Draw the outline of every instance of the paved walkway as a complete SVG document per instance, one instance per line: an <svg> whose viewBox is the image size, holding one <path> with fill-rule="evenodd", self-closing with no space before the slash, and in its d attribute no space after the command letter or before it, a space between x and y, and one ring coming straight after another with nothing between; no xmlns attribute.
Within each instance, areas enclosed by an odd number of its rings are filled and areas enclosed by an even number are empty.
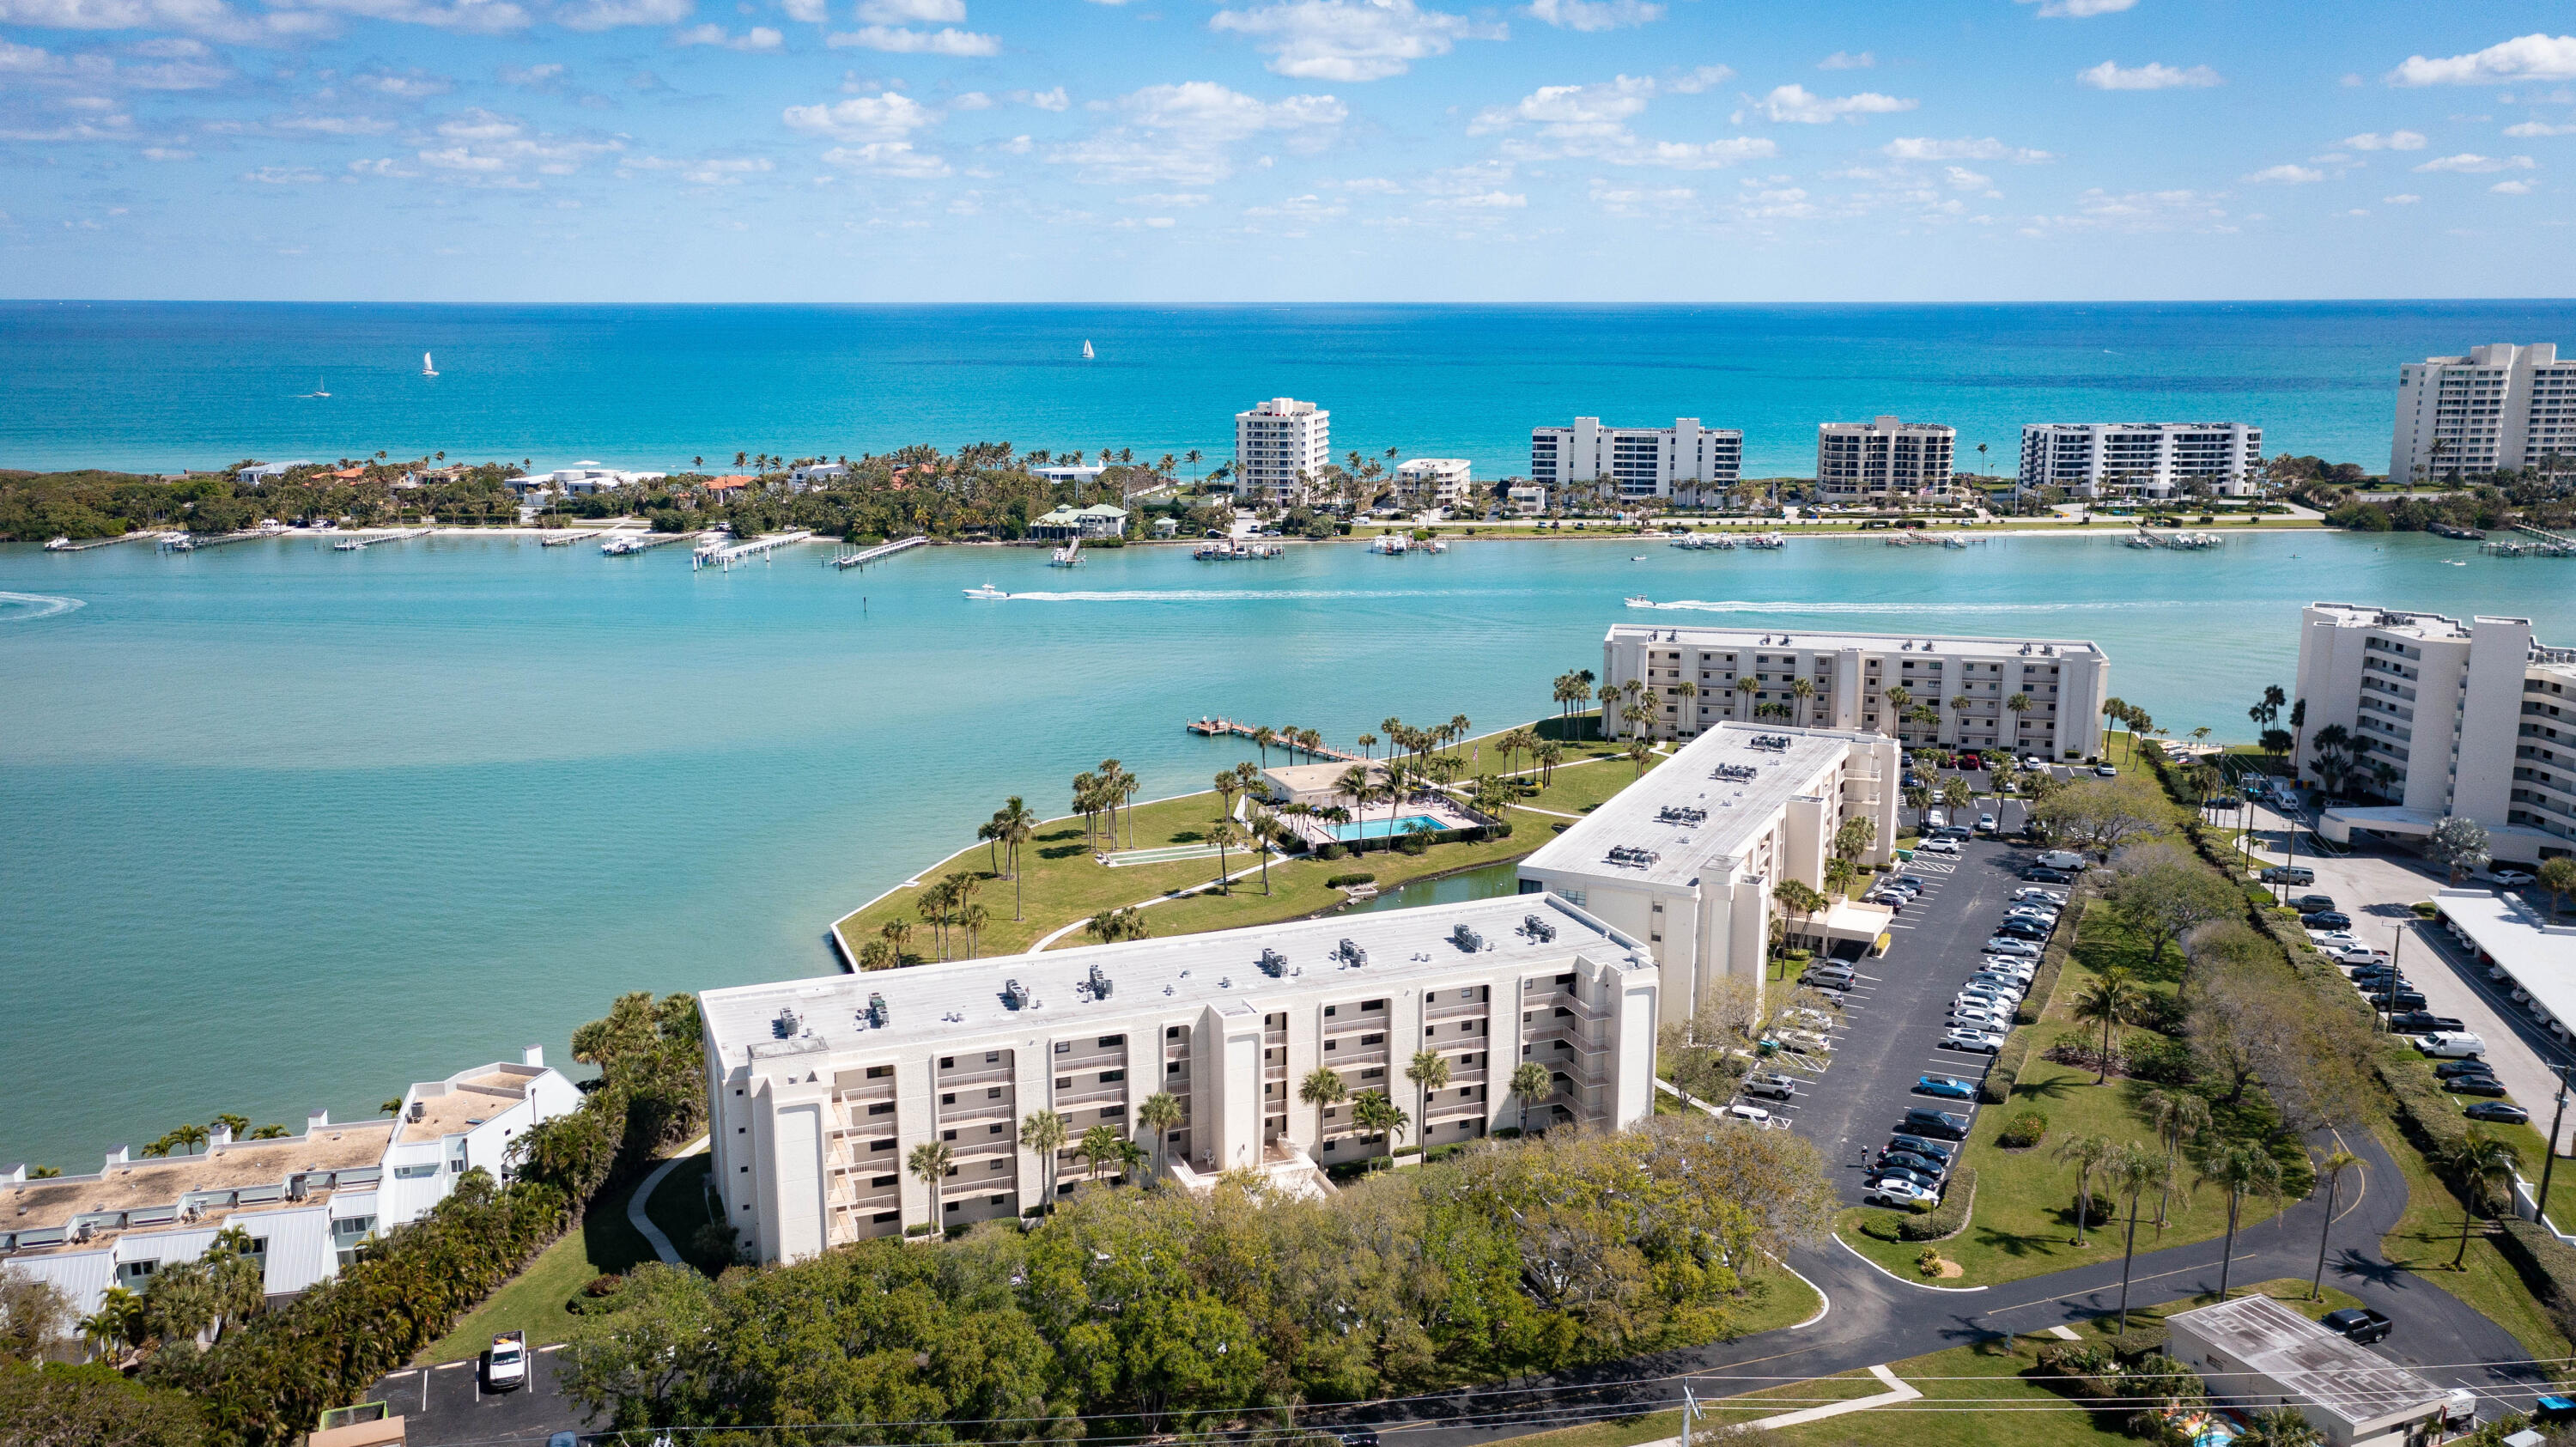
<svg viewBox="0 0 2576 1447"><path fill-rule="evenodd" d="M686 1160L710 1147L709 1137L702 1136L653 1169L629 1197L626 1212L630 1223L653 1249L663 1263L675 1265L682 1264L682 1257L668 1237L648 1216L647 1207L653 1192L672 1171Z"/></svg>

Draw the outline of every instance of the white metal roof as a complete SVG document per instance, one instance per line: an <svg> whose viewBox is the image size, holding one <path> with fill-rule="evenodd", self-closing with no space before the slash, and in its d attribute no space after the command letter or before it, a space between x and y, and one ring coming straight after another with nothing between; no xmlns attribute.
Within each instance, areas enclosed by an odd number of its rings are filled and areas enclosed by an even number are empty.
<svg viewBox="0 0 2576 1447"><path fill-rule="evenodd" d="M2025 639L1877 631L1862 632L1629 623L1621 622L1609 627L1610 641L1672 642L1678 646L1760 651L1765 648L1789 650L1856 650L1933 658L1956 656L1989 660L2015 656L2037 661L2050 657L2100 657L2099 645L2087 640L2048 638Z"/></svg>
<svg viewBox="0 0 2576 1447"><path fill-rule="evenodd" d="M2576 926L2545 924L2538 912L2514 897L2485 890L2446 888L2435 892L2434 901L2443 919L2477 948L2484 961L2500 967L2554 1018L2576 1028Z"/></svg>
<svg viewBox="0 0 2576 1447"><path fill-rule="evenodd" d="M1847 755L1855 735L1820 730L1724 723L1687 744L1641 779L1621 790L1540 848L1523 863L1526 870L1681 885L1696 877L1708 860L1737 857L1790 799L1813 792L1819 777ZM1721 771L1750 771L1745 777L1717 777ZM1585 767L1617 769L1616 759ZM1644 851L1612 858L1612 851Z"/></svg>
<svg viewBox="0 0 2576 1447"><path fill-rule="evenodd" d="M2446 1400L2443 1388L2293 1311L2268 1296L2253 1295L2189 1311L2168 1319L2168 1331L2188 1331L2233 1356L2280 1388L2357 1427L2403 1417ZM2185 1363L2207 1374L2215 1396L2241 1398L2271 1395L2262 1385L2220 1373L2201 1360Z"/></svg>

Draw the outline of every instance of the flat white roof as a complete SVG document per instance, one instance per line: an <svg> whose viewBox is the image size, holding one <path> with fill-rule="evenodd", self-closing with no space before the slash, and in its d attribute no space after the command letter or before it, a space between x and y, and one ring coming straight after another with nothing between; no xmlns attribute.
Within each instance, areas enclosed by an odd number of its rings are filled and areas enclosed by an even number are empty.
<svg viewBox="0 0 2576 1447"><path fill-rule="evenodd" d="M2556 1019L2576 1028L2576 926L2544 924L2540 914L2516 898L2485 890L2447 888L2436 891L2433 899L2441 915L2472 942L2486 962L2500 967Z"/></svg>
<svg viewBox="0 0 2576 1447"><path fill-rule="evenodd" d="M1818 776L1846 757L1854 741L1879 742L1883 736L1808 729L1772 728L1729 722L1701 735L1661 763L1648 776L1619 791L1524 860L1524 869L1681 885L1693 879L1708 860L1739 855L1787 801L1813 792ZM1618 768L1615 758L1589 767ZM1613 851L1631 851L1614 860Z"/></svg>
<svg viewBox="0 0 2576 1447"><path fill-rule="evenodd" d="M1475 970L1570 963L1576 956L1652 969L1642 946L1552 896L1534 894L1324 918L1173 937L707 991L699 999L713 1041L725 1064L818 1051L889 1050L943 1036L982 1039L999 1030L1073 1031L1153 1013L1177 1014L1210 1005L1260 1009L1286 992L1306 994L1328 987L1363 992ZM1476 931L1484 946L1471 957L1451 937L1461 923ZM884 997L887 1024L871 1028L862 1020L872 994ZM1265 948L1286 957L1286 974L1273 978L1260 967ZM1365 951L1365 964L1354 966L1334 953L1345 937ZM1552 939L1523 933L1523 920L1535 914L1552 926ZM1096 998L1088 983L1094 966L1113 984L1109 998ZM1003 995L1011 979L1027 991L1027 1005L1012 1009ZM781 1010L793 1010L797 1027L781 1033Z"/></svg>
<svg viewBox="0 0 2576 1447"><path fill-rule="evenodd" d="M2168 1329L2187 1329L2269 1379L2268 1383L2356 1427L2409 1415L2446 1400L2445 1390L2267 1297L2255 1294L2168 1317ZM2264 1383L2254 1383L2196 1361L2185 1363L2208 1376L2214 1395L2223 1399L2271 1396Z"/></svg>
<svg viewBox="0 0 2576 1447"><path fill-rule="evenodd" d="M2101 657L2099 646L2089 640L1981 637L1924 633L1793 631L1715 626L1620 623L1610 626L1607 641L1672 641L1676 646L1837 650L1847 648L1909 656L1966 655L1980 658L2025 657L2034 661L2050 657Z"/></svg>

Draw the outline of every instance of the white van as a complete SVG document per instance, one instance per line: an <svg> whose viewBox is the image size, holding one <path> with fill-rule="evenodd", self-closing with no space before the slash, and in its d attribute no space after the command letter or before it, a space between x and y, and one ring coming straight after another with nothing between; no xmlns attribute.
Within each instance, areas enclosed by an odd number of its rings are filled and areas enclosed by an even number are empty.
<svg viewBox="0 0 2576 1447"><path fill-rule="evenodd" d="M2038 856L2035 863L2040 867L2069 872L2081 872L2087 868L2087 863L2081 854L2063 850L2044 852Z"/></svg>
<svg viewBox="0 0 2576 1447"><path fill-rule="evenodd" d="M2470 1032L2437 1032L2418 1037L2416 1044L2425 1055L2437 1058L2463 1059L2481 1056L2484 1048L2482 1037Z"/></svg>

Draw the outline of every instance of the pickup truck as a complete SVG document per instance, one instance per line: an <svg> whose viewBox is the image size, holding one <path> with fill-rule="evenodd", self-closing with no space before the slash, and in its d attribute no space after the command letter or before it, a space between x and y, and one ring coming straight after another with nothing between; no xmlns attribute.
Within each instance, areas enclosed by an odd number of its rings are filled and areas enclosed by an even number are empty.
<svg viewBox="0 0 2576 1447"><path fill-rule="evenodd" d="M487 1389L496 1392L515 1390L527 1382L528 1361L523 1332L511 1331L495 1335L487 1355L485 1372Z"/></svg>

